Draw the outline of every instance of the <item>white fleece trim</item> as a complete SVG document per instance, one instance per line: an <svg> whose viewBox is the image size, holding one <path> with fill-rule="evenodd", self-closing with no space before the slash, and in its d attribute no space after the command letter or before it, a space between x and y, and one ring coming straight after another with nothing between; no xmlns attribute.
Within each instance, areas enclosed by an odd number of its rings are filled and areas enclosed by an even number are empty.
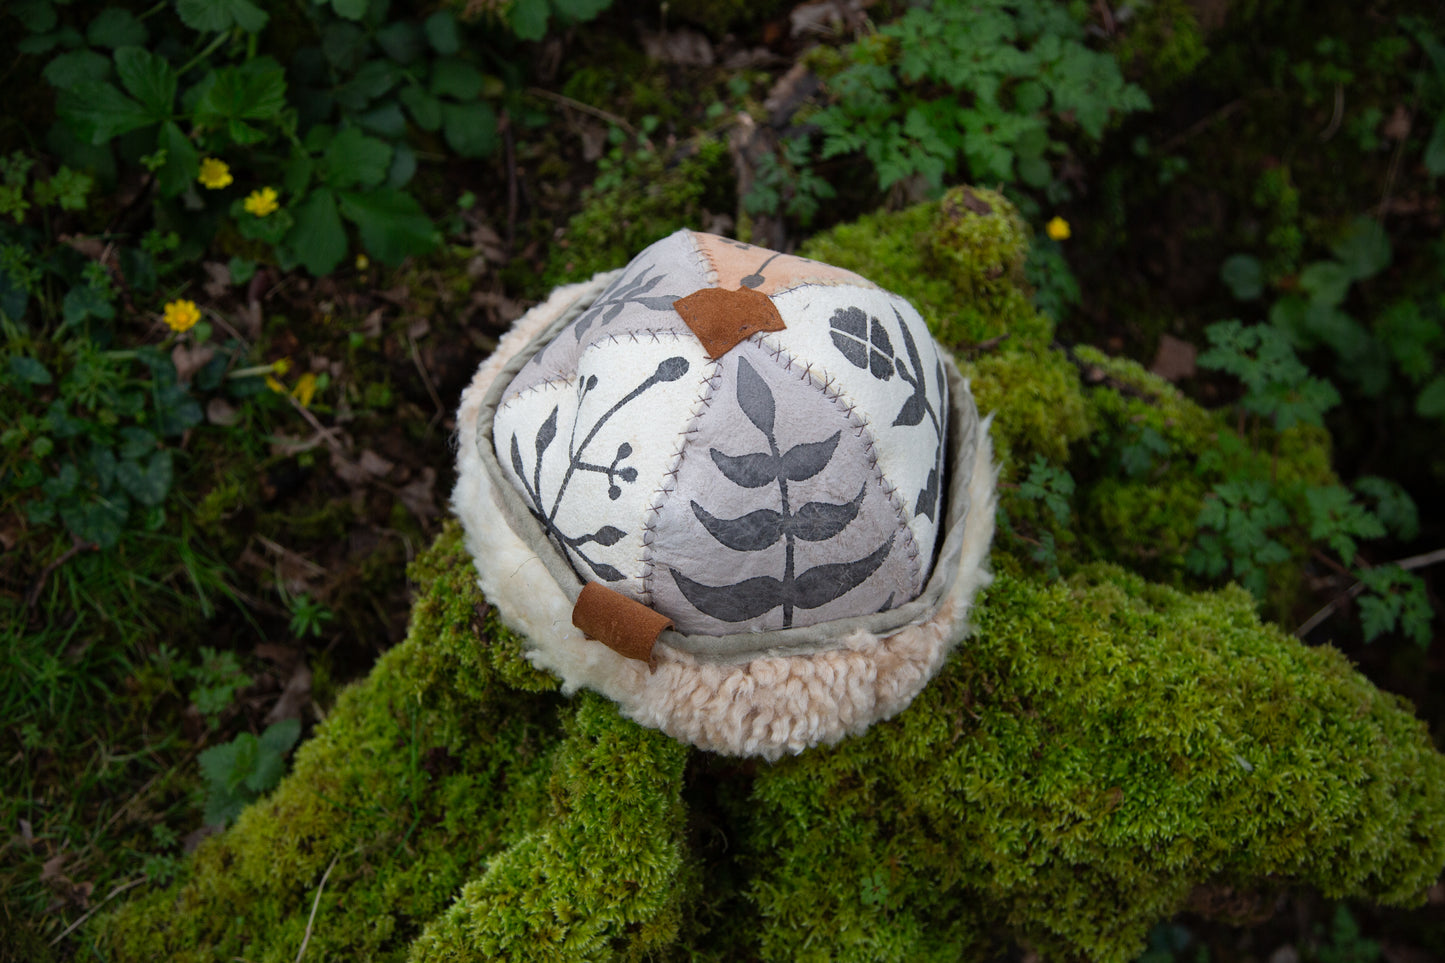
<svg viewBox="0 0 1445 963"><path fill-rule="evenodd" d="M991 418L984 419L969 487L969 505L957 575L933 617L883 636L859 630L839 639L837 649L810 655L762 657L734 665L705 661L660 643L655 648L656 671L582 635L571 623L572 602L539 557L507 524L474 440L483 397L509 360L580 299L599 296L612 275L600 276L588 282L562 287L520 319L480 368L463 395L458 419L459 475L452 506L463 523L481 589L508 625L527 639L529 662L562 678L564 694L588 687L614 700L629 718L701 748L727 754L773 759L858 733L906 708L968 631L967 618L976 592L993 579L983 567L994 530L997 473L987 432Z"/></svg>

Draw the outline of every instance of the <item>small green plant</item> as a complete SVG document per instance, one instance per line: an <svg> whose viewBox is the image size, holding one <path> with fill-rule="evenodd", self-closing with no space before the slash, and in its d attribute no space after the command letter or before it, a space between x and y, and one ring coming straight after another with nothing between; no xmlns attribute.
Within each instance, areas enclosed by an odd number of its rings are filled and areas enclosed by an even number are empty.
<svg viewBox="0 0 1445 963"><path fill-rule="evenodd" d="M197 759L206 785L207 795L204 818L207 825L226 825L233 821L245 806L273 788L279 783L285 769L284 758L300 737L300 721L292 719L273 723L258 737L250 733L242 733L230 742L207 749Z"/></svg>
<svg viewBox="0 0 1445 963"><path fill-rule="evenodd" d="M1072 513L1071 499L1075 490L1075 482L1071 474L1064 468L1050 464L1044 456L1036 455L1029 467L1028 476L1018 485L1017 496L1024 502L1021 506L1036 524L1037 538L1024 538L1033 545L1030 557L1045 568L1051 578L1060 578L1058 541L1061 536L1067 541L1073 538L1069 525ZM1001 507L999 511L1001 528L1018 536L1006 511ZM1048 514L1038 513L1037 507L1045 510ZM1037 508L1028 507L1032 502Z"/></svg>
<svg viewBox="0 0 1445 963"><path fill-rule="evenodd" d="M320 637L323 625L334 618L333 613L321 602L312 598L305 592L289 599L288 603L291 612L290 627L293 634L299 639L305 638L308 634L314 637Z"/></svg>
<svg viewBox="0 0 1445 963"><path fill-rule="evenodd" d="M208 647L200 647L200 663L189 670L188 674L194 685L191 696L193 702L212 728L218 726L220 714L233 703L236 691L252 684L252 679L243 672L235 653L228 651L217 651Z"/></svg>
<svg viewBox="0 0 1445 963"><path fill-rule="evenodd" d="M1306 953L1304 957L1312 963L1373 963L1381 958L1381 948L1379 943L1364 936L1356 920L1345 904L1336 904L1332 925L1327 935L1323 926L1316 926L1316 942Z"/></svg>
<svg viewBox="0 0 1445 963"><path fill-rule="evenodd" d="M1069 6L1038 0L942 1L912 8L899 19L845 50L846 67L826 82L836 100L810 119L823 133L823 158L861 151L873 166L881 188L918 175L936 191L948 177L960 176L979 183L1019 183L1063 196L1054 167L1071 152L1067 142L1075 133L1085 142L1097 142L1114 119L1151 106L1142 89L1125 81L1114 57L1087 47L1085 27Z"/></svg>

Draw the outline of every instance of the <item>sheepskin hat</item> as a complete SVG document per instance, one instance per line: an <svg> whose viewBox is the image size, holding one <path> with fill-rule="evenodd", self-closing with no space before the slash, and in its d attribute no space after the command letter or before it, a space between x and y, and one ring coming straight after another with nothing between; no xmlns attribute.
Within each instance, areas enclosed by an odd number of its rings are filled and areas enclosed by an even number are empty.
<svg viewBox="0 0 1445 963"><path fill-rule="evenodd" d="M560 676L567 692L586 686L614 699L630 718L711 751L773 758L861 731L905 708L964 634L973 595L989 579L983 567L994 524L995 475L987 435L966 384L910 303L843 269L684 229L648 247L624 269L559 289L516 323L464 392L459 419L459 480L453 497L485 593L507 623L526 637L530 662Z"/></svg>

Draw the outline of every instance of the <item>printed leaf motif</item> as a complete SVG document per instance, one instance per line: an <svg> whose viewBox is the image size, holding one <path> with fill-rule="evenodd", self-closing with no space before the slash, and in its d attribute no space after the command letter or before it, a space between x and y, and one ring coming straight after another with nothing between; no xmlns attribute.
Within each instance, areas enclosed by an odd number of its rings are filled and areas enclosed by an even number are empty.
<svg viewBox="0 0 1445 963"><path fill-rule="evenodd" d="M622 581L625 577L622 572L610 564L597 562L587 556L577 553L580 557L598 577L606 581Z"/></svg>
<svg viewBox="0 0 1445 963"><path fill-rule="evenodd" d="M788 530L798 538L807 541L824 541L841 533L856 517L867 489L865 484L850 503L834 504L819 502L810 502L802 506L795 514Z"/></svg>
<svg viewBox="0 0 1445 963"><path fill-rule="evenodd" d="M797 444L781 457L783 476L789 480L798 481L810 478L822 471L831 460L842 432L835 432L831 437L819 442Z"/></svg>
<svg viewBox="0 0 1445 963"><path fill-rule="evenodd" d="M647 274L654 268L650 265L643 268L639 274L630 278L625 276L615 281L578 321L573 328L574 336L579 342L595 322L605 326L617 318L628 304L634 303L653 311L671 310L677 295L662 295L646 296L666 275L660 273L648 279Z"/></svg>
<svg viewBox="0 0 1445 963"><path fill-rule="evenodd" d="M583 536L577 540L575 544L582 544L593 542L605 546L611 546L624 537L626 533L612 525L606 525L594 533Z"/></svg>
<svg viewBox="0 0 1445 963"><path fill-rule="evenodd" d="M721 519L709 514L697 501L691 501L691 508L696 518L716 540L728 548L738 551L758 551L769 547L777 542L784 532L783 515L774 509L760 509L734 519Z"/></svg>
<svg viewBox="0 0 1445 963"><path fill-rule="evenodd" d="M778 478L778 469L777 460L769 453L765 452L734 456L727 455L715 449L711 449L710 454L714 462L723 474L733 483L745 488L756 488L773 483Z"/></svg>
<svg viewBox="0 0 1445 963"><path fill-rule="evenodd" d="M669 569L678 588L692 605L706 614L725 622L741 622L763 614L783 603L782 584L778 579L766 576L753 577L736 584L717 587L703 585L690 579L673 569Z"/></svg>
<svg viewBox="0 0 1445 963"><path fill-rule="evenodd" d="M922 370L922 364L916 344L908 327L894 309L898 319L912 371L908 372L899 364L899 376L913 387L913 393L906 401L893 423L894 426L912 426L920 423L928 409L925 386Z"/></svg>
<svg viewBox="0 0 1445 963"><path fill-rule="evenodd" d="M510 451L511 464L517 476L525 482L526 476L521 457L517 435L514 433L512 437Z"/></svg>
<svg viewBox="0 0 1445 963"><path fill-rule="evenodd" d="M915 516L924 515L931 521L935 521L935 508L939 495L939 471L936 467L930 470L926 485L918 494L915 512Z"/></svg>
<svg viewBox="0 0 1445 963"><path fill-rule="evenodd" d="M539 430L535 440L535 452L539 463L545 451L556 437L557 431L558 407L554 407L552 411Z"/></svg>
<svg viewBox="0 0 1445 963"><path fill-rule="evenodd" d="M771 390L765 382L745 359L739 358L736 390L738 402L744 413L755 427L771 438L774 429L775 409L775 401Z"/></svg>
<svg viewBox="0 0 1445 963"><path fill-rule="evenodd" d="M876 317L871 317L858 307L836 309L830 323L830 338L846 359L856 367L868 369L875 378L886 381L893 376L893 348L887 330Z"/></svg>
<svg viewBox="0 0 1445 963"><path fill-rule="evenodd" d="M860 585L883 563L893 545L893 535L887 542L868 556L853 562L827 564L813 567L795 578L792 603L804 609L816 608L836 599Z"/></svg>

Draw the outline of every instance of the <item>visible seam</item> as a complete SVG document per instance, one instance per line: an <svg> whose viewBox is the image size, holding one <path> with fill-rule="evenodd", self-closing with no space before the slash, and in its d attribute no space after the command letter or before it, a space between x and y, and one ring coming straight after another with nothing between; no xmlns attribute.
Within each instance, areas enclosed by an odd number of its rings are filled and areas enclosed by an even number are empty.
<svg viewBox="0 0 1445 963"><path fill-rule="evenodd" d="M846 424L854 430L855 437L863 441L865 457L873 477L894 509L903 535L902 547L908 558L912 587L915 593L921 591L924 585L920 560L921 552L908 521L907 507L896 488L881 472L875 440L868 421L857 409L857 403L841 391L841 380L819 365L797 359L774 338L760 332L752 337L755 343L782 369L819 390L842 414ZM793 360L798 360L799 371L794 369Z"/></svg>
<svg viewBox="0 0 1445 963"><path fill-rule="evenodd" d="M699 430L701 419L710 407L723 375L721 361L708 359L705 363L711 366L711 370L701 380L699 395L693 403L690 416L686 425L679 434L677 447L644 515L641 540L642 547L639 562L640 602L651 607L654 603L652 587L655 563L653 545L661 510L676 488L678 475L693 438Z"/></svg>
<svg viewBox="0 0 1445 963"><path fill-rule="evenodd" d="M519 390L509 396L502 398L496 406L496 411L501 411L509 405L527 395L546 389L553 389L573 386L577 382L579 375L575 374L569 376L559 376L540 381Z"/></svg>

